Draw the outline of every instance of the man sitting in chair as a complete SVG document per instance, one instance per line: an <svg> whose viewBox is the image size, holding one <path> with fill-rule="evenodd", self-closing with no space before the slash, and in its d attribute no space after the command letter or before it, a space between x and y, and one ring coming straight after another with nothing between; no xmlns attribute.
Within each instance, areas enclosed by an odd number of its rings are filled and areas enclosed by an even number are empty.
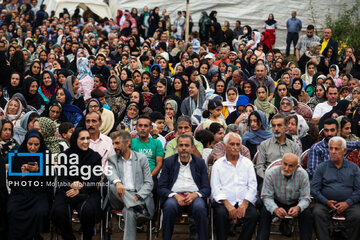
<svg viewBox="0 0 360 240"><path fill-rule="evenodd" d="M163 239L170 240L172 235L176 218L184 211L191 213L195 221L195 223L200 240L208 240L208 223L207 216L206 199L210 194L210 187L207 168L204 160L192 154L192 150L194 146L193 136L181 134L177 139L177 143L178 153L170 157L165 159L158 185L158 193L161 199L161 206L163 210Z"/></svg>
<svg viewBox="0 0 360 240"><path fill-rule="evenodd" d="M360 171L357 165L344 159L344 157L347 151L346 147L347 143L342 137L336 136L329 139L329 147L330 161L327 159L318 166L313 177L311 185L311 194L315 197L316 203L312 212L314 219L316 234L317 238L320 240L330 239L329 229L330 227L330 219L331 215L340 214L346 217L346 227L349 232L348 239L353 240L360 239Z"/></svg>
<svg viewBox="0 0 360 240"><path fill-rule="evenodd" d="M299 166L298 160L298 156L292 153L286 153L282 159L281 166L276 166L272 167L265 172L264 181L261 196L264 204L261 211L260 220L257 237L257 240L268 240L270 236L271 218L276 215L276 216L281 219L288 217L295 217L299 216L300 234L300 240L312 240L312 217L309 207L310 201L310 184L307 172ZM282 228L286 227L284 221L282 221L281 229Z"/></svg>
<svg viewBox="0 0 360 240"><path fill-rule="evenodd" d="M108 162L110 169L109 175L107 176L110 184L109 200L112 207L117 210L122 208L125 221L124 239L128 240L131 239L136 240L136 228L137 222L143 222L152 218L155 210L154 203L152 195L153 183L147 158L144 154L131 151L131 137L129 132L121 130L110 134L116 154L109 158Z"/></svg>

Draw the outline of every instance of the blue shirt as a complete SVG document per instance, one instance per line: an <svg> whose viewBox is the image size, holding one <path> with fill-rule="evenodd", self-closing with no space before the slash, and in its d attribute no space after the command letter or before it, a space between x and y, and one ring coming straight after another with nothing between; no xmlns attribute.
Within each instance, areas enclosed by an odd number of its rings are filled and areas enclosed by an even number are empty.
<svg viewBox="0 0 360 240"><path fill-rule="evenodd" d="M295 19L291 18L289 19L288 19L286 24L288 32L291 33L299 33L297 32L301 31L302 25L302 23L300 19L296 18Z"/></svg>
<svg viewBox="0 0 360 240"><path fill-rule="evenodd" d="M311 147L309 151L308 158L307 172L308 172L310 177L312 177L315 171L319 164L325 161L330 159L328 147L328 143L324 140L321 141L315 144ZM356 149L360 149L360 141L357 141L353 142L346 142L346 146L349 153L350 152Z"/></svg>
<svg viewBox="0 0 360 240"><path fill-rule="evenodd" d="M316 170L311 185L311 193L318 202L325 204L330 200L334 200L340 202L346 201L350 206L354 204L359 203L360 199L360 171L359 167L355 164L345 159L340 168L338 168L334 165L332 161L327 161L320 164Z"/></svg>

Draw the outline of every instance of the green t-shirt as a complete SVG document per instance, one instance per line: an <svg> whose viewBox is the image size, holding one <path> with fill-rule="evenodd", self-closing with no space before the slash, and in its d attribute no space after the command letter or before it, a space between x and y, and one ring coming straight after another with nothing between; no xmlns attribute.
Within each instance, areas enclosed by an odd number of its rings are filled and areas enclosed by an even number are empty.
<svg viewBox="0 0 360 240"><path fill-rule="evenodd" d="M131 150L135 151L136 152L143 153L147 157L149 164L150 169L152 172L156 165L156 157L162 157L164 156L164 152L163 147L161 141L157 139L149 138L149 142L143 142L138 138L133 138L132 141Z"/></svg>

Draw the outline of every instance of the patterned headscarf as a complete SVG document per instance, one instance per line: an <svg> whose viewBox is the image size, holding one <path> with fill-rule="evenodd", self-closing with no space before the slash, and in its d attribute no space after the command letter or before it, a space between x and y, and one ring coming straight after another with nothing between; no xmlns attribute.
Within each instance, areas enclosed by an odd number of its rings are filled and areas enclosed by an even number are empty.
<svg viewBox="0 0 360 240"><path fill-rule="evenodd" d="M59 143L63 141L61 138L55 137L56 127L56 123L50 119L46 117L40 117L38 120L42 134L44 138L45 143L47 147L51 152L53 154L59 154L60 152L60 150Z"/></svg>

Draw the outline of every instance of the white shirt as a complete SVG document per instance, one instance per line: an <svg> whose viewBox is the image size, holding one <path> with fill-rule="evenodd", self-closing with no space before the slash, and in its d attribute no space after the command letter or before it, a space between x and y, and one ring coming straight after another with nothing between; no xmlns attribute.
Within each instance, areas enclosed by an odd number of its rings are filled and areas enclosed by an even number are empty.
<svg viewBox="0 0 360 240"><path fill-rule="evenodd" d="M314 111L312 119L321 117L332 110L333 106L329 105L327 101L322 103L317 104L314 110Z"/></svg>
<svg viewBox="0 0 360 240"><path fill-rule="evenodd" d="M132 160L131 162L132 157L132 153L131 151L130 158L127 160L126 161L123 157L123 166L124 176L123 180L124 180L123 184L126 190L135 190L135 186L133 177Z"/></svg>
<svg viewBox="0 0 360 240"><path fill-rule="evenodd" d="M226 155L225 156L217 160L212 167L211 180L212 197L215 201L219 202L222 200L228 200L233 206L237 203L240 205L245 200L249 201L250 203L255 204L256 200L257 188L257 183L256 176L253 164L249 159L240 155L236 166L227 160Z"/></svg>
<svg viewBox="0 0 360 240"><path fill-rule="evenodd" d="M193 179L190 167L190 163L192 160L191 156L190 159L187 165L183 165L180 160L179 156L178 161L180 165L179 172L177 179L174 184L171 190L174 193L169 194L169 197L173 197L176 193L185 192L198 192L199 189ZM198 193L200 197L202 196Z"/></svg>

